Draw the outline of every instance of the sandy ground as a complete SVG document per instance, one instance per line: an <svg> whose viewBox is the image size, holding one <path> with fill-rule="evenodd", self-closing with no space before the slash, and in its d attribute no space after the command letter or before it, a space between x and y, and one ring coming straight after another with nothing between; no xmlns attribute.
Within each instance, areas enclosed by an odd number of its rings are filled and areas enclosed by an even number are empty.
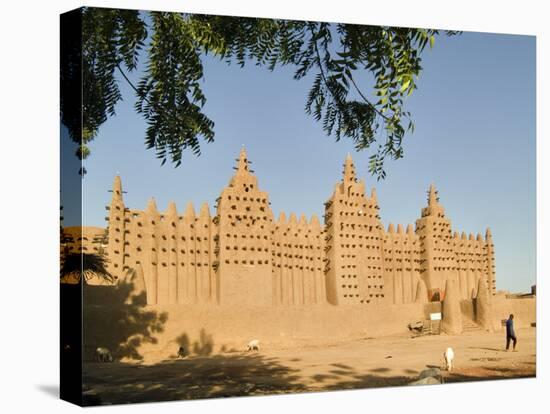
<svg viewBox="0 0 550 414"><path fill-rule="evenodd" d="M113 363L85 363L84 368L85 399L89 405L143 402L299 392L308 392L404 385L416 380L422 371L431 368L442 368L442 376L445 383L494 379L533 377L536 373L536 345L535 328L519 330L517 352L505 352L503 333L488 334L480 331L458 336L437 335L413 338L409 335L387 338L369 339L287 348L270 349L264 346L260 352L230 352L202 357L189 357L179 360L168 360L153 365ZM442 354L449 345L455 352L455 367L452 372L444 371Z"/></svg>

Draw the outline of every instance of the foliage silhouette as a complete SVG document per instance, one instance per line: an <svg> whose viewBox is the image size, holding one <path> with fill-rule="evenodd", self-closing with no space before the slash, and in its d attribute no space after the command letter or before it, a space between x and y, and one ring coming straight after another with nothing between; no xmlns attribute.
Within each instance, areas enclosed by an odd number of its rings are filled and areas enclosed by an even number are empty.
<svg viewBox="0 0 550 414"><path fill-rule="evenodd" d="M97 254L81 253L69 253L63 257L63 263L60 272L61 279L75 281L79 282L83 280L86 282L94 277L99 277L107 281L111 282L114 280L113 276L109 273L106 267L106 260L105 256Z"/></svg>
<svg viewBox="0 0 550 414"><path fill-rule="evenodd" d="M77 232L67 230L62 226L60 226L60 234L61 260L60 277L62 282L75 284L79 283L83 280L87 283L94 277L107 282L111 283L116 279L107 269L108 260L105 253L104 246L107 243L106 232L104 232L94 238L93 243L98 246L97 253L84 253L82 230L79 226Z"/></svg>
<svg viewBox="0 0 550 414"><path fill-rule="evenodd" d="M207 356L211 354L213 349L213 339L212 335L207 334L205 330L201 329L199 336L199 340L194 343L193 348L193 352L198 355L203 356Z"/></svg>
<svg viewBox="0 0 550 414"><path fill-rule="evenodd" d="M175 341L179 349L179 347L183 348L183 356L188 356L190 352L191 347L190 346L190 341L188 336L185 332L183 334L178 337L177 337ZM179 355L174 356L178 358Z"/></svg>
<svg viewBox="0 0 550 414"><path fill-rule="evenodd" d="M136 95L135 109L147 121L146 144L164 164L168 159L178 166L186 149L200 156L200 138L211 143L214 139L214 122L202 112L207 98L202 92L203 70L202 58L210 54L229 64L235 63L242 67L249 62L272 71L281 66L293 66L295 81L311 75L312 83L306 102L305 112L321 123L324 131L338 140L345 137L354 141L357 151L376 146L370 158L369 171L379 179L385 177L384 162L386 158L397 159L403 156L402 141L407 131L414 132L411 114L404 109L404 101L417 87L416 82L422 70L421 55L427 45L433 48L438 30L272 19L232 17L176 13L94 8L81 8L82 26L82 49L73 41L62 41L61 82L73 86L82 77L83 91L82 106L79 97L68 90L61 98L61 115L72 139L80 145L76 155L83 160L91 153L87 144L96 137L99 129L109 117L114 116L117 103L122 99L117 74L130 84ZM145 51L144 71L139 82L134 85L126 74L137 69ZM372 91L366 92L365 76L373 78ZM82 108L82 126L79 112L74 108ZM446 35L455 35L455 31L446 31ZM76 70L81 61L82 71Z"/></svg>
<svg viewBox="0 0 550 414"><path fill-rule="evenodd" d="M112 353L115 359L119 360L125 358L142 361L143 357L138 351L143 344L157 342L156 335L162 332L169 315L165 312L160 313L146 307L146 292L136 293L131 282L121 281L115 286L93 286L85 285L83 292L83 330L85 351L84 360L93 360L94 351L98 346L107 347Z"/></svg>

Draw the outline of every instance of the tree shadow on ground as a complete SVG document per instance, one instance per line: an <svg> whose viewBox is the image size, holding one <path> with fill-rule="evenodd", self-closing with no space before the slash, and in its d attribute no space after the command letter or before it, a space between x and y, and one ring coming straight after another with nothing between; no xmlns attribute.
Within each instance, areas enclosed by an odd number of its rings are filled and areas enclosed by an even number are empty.
<svg viewBox="0 0 550 414"><path fill-rule="evenodd" d="M419 374L419 371L412 369L404 369L403 371L407 374L411 375L415 375Z"/></svg>
<svg viewBox="0 0 550 414"><path fill-rule="evenodd" d="M337 375L329 374L316 374L312 376L312 379L317 382L324 382L328 380L333 380L338 378L338 376Z"/></svg>
<svg viewBox="0 0 550 414"><path fill-rule="evenodd" d="M121 281L115 286L94 286L84 285L83 294L83 325L84 347L84 361L93 361L96 347L105 347L109 349L115 359L119 360L125 358L142 361L143 357L138 350L144 344L158 342L155 335L162 332L169 315L165 312L161 313L146 307L146 292L136 292L132 283L128 281Z"/></svg>
<svg viewBox="0 0 550 414"><path fill-rule="evenodd" d="M316 387L316 391L325 391L376 388L385 387L406 386L417 380L422 375L416 371L409 369L404 370L405 375L399 375L392 374L392 370L385 367L370 369L368 374L352 369L347 370L345 375L339 375L340 379L336 380L332 377L330 383L321 385ZM443 383L452 383L482 381L503 379L524 378L534 377L535 373L525 369L494 367L487 367L483 366L470 370L454 371L450 373L446 371L441 371ZM315 380L319 380L318 375L311 378Z"/></svg>
<svg viewBox="0 0 550 414"><path fill-rule="evenodd" d="M349 374L346 378L342 378L341 380L327 385L318 391L330 391L343 390L356 389L375 388L391 386L400 386L407 385L415 379L408 376L402 375L394 375L392 376L388 375L366 374L355 372L353 374ZM381 370L386 368L377 368Z"/></svg>
<svg viewBox="0 0 550 414"><path fill-rule="evenodd" d="M505 348L498 348L480 347L468 347L468 349L486 350L488 351L505 352L506 352Z"/></svg>
<svg viewBox="0 0 550 414"><path fill-rule="evenodd" d="M353 368L348 365L340 363L332 363L331 366L339 368L346 370L348 369L352 369Z"/></svg>
<svg viewBox="0 0 550 414"><path fill-rule="evenodd" d="M84 371L84 383L87 389L92 391L102 404L114 404L196 399L303 392L308 390L300 382L295 370L282 364L275 358L270 358L257 354L243 354L237 355L218 354L207 357L200 356L177 360L172 360L149 366L119 363L109 364L88 364Z"/></svg>
<svg viewBox="0 0 550 414"><path fill-rule="evenodd" d="M390 369L385 367L381 367L379 368L372 369L369 371L376 373L382 373L389 372L390 370Z"/></svg>
<svg viewBox="0 0 550 414"><path fill-rule="evenodd" d="M465 382L482 381L497 380L514 379L531 378L536 377L536 373L529 370L513 368L492 367L482 366L477 369L475 373L470 373L469 370L463 370L455 372L453 371L445 380L446 383L454 383Z"/></svg>
<svg viewBox="0 0 550 414"><path fill-rule="evenodd" d="M84 381L85 387L94 398L92 405L148 402L278 394L344 390L402 386L408 385L419 378L420 374L414 370L406 369L397 373L386 367L370 369L367 373L349 366L340 365L338 370L327 369L305 377L300 369L285 365L278 358L265 356L260 353L249 353L241 352L233 354L219 354L168 360L151 366L118 363L112 364L87 364L85 368ZM493 380L499 379L533 377L534 373L529 370L521 369L480 366L451 372L442 371L443 383Z"/></svg>

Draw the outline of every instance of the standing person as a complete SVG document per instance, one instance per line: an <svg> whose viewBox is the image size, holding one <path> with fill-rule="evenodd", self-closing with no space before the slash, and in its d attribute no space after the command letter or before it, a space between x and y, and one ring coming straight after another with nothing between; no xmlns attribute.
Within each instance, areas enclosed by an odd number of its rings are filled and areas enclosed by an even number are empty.
<svg viewBox="0 0 550 414"><path fill-rule="evenodd" d="M512 339L513 343L513 350L515 351L517 340L517 338L514 330L514 326L513 322L514 316L513 314L510 314L508 319L506 322L506 351L510 350L509 349L510 342Z"/></svg>

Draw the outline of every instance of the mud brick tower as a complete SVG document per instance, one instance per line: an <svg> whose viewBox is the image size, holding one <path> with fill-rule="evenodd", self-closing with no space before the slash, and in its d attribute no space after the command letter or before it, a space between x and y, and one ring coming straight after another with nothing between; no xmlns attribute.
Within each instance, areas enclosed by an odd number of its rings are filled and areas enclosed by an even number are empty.
<svg viewBox="0 0 550 414"><path fill-rule="evenodd" d="M243 147L240 153L235 175L231 179L229 185L222 192L218 200L216 221L217 227L216 247L217 263L218 299L220 304L227 305L271 305L273 300L272 283L271 242L272 214L269 204L267 193L259 190L257 180L250 170L246 152Z"/></svg>
<svg viewBox="0 0 550 414"><path fill-rule="evenodd" d="M365 194L365 183L356 179L354 166L349 153L345 161L342 181L336 185L332 196L325 205L326 240L327 260L327 297L329 302L334 305L345 304L367 304L379 302L385 299L384 289L383 266L381 246L381 235L382 227L378 213L378 205L375 190L369 198Z"/></svg>

